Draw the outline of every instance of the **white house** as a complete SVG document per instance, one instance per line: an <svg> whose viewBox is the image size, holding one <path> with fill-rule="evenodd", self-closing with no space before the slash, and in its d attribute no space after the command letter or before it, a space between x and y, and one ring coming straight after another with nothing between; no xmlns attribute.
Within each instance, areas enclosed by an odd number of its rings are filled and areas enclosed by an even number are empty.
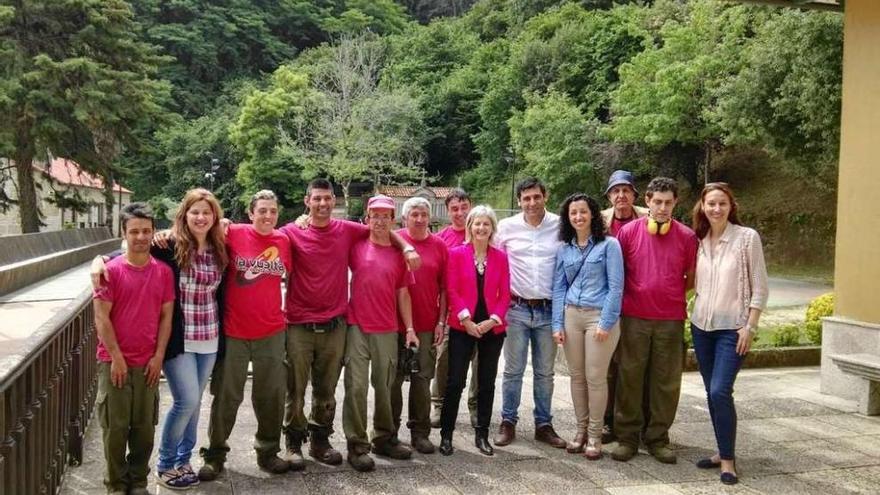
<svg viewBox="0 0 880 495"><path fill-rule="evenodd" d="M37 185L38 205L44 216L43 221L47 226L41 227L41 231L51 231L66 228L82 228L103 226L105 219L105 207L102 179L83 171L74 161L63 158L54 158L48 163L35 161L33 167L34 179ZM18 196L15 181L15 172L13 164L8 159L0 158L0 183L7 197L15 200ZM18 207L13 205L4 213L0 213L0 235L21 234ZM117 200L112 213L113 218L117 218L120 206L130 204L133 192L115 183L114 191ZM74 198L76 203L83 205L84 211L59 207L56 198ZM114 222L110 229L117 233L118 222Z"/></svg>

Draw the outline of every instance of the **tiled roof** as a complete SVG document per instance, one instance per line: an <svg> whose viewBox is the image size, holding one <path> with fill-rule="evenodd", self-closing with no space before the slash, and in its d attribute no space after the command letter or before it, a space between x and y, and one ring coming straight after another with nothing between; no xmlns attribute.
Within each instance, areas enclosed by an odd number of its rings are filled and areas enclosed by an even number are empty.
<svg viewBox="0 0 880 495"><path fill-rule="evenodd" d="M415 196L420 190L428 190L432 193L439 199L444 199L449 196L454 188L451 187L439 186L381 186L377 189L379 193L392 197L401 198L407 198Z"/></svg>
<svg viewBox="0 0 880 495"><path fill-rule="evenodd" d="M47 170L46 163L34 163L33 167L49 175L53 179L62 184L79 187L85 187L103 190L104 187L102 179L82 170L75 161L64 158L53 158L49 165ZM113 189L117 194L121 190L122 193L132 194L132 191L115 183Z"/></svg>

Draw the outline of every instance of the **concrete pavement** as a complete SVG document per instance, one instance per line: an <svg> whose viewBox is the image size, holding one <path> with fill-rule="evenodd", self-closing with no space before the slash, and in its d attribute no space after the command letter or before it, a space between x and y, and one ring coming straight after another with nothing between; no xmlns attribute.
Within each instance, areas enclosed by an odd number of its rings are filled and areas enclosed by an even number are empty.
<svg viewBox="0 0 880 495"><path fill-rule="evenodd" d="M855 403L819 394L819 369L814 367L777 370L744 370L738 379L736 397L739 416L738 461L741 484L730 488L719 483L716 470L698 470L693 462L714 452L714 440L699 374L685 373L677 420L670 434L680 459L677 465L662 465L643 452L629 463L616 462L607 455L596 463L533 441L531 381L527 372L518 438L511 446L497 449L494 457L481 456L473 444L474 438L463 406L454 443L457 452L451 457L415 454L412 461L389 461L377 457L377 471L365 474L355 472L347 465L329 467L310 462L304 472L273 476L258 470L252 448L255 419L246 397L230 442L232 450L225 474L218 480L189 491L193 494L347 494L352 493L425 494L502 493L506 495L539 493L620 494L705 494L726 493L807 495L877 494L880 489L880 418L857 415ZM103 461L99 427L94 419L87 433L87 453L82 466L68 468L61 494L102 494ZM574 435L575 420L566 377L557 375L554 399L554 423L559 434L567 438ZM199 446L205 441L210 397L207 393L202 403ZM333 444L344 452L340 407L337 414ZM169 408L170 396L166 385L162 384L162 412ZM174 493L158 487L151 476L150 493ZM496 400L492 427L497 427L500 393ZM341 407L342 383L336 393ZM435 429L431 440L439 442L439 433ZM409 433L402 430L401 439L408 442ZM198 468L202 461L195 456L192 463Z"/></svg>

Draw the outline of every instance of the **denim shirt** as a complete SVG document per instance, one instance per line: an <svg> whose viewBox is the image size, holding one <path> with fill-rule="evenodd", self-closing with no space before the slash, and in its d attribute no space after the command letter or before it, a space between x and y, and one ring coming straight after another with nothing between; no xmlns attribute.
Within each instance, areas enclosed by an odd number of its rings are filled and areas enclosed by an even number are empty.
<svg viewBox="0 0 880 495"><path fill-rule="evenodd" d="M583 253L574 240L561 246L557 251L554 278L552 307L553 311L552 328L555 333L564 329L564 306L569 305L600 310L599 327L607 331L611 330L620 316L624 274L622 253L619 243L615 238L606 236L604 240L596 244L591 236L587 246L588 253L581 269Z"/></svg>

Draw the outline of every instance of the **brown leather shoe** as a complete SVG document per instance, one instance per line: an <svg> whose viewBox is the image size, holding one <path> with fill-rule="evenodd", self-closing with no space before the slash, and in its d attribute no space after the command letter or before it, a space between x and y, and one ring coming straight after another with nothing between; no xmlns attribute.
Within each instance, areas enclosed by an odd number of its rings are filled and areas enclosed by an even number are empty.
<svg viewBox="0 0 880 495"><path fill-rule="evenodd" d="M340 452L333 448L329 441L327 433L322 431L313 431L309 449L309 455L318 462L329 465L338 465L342 463L342 457Z"/></svg>
<svg viewBox="0 0 880 495"><path fill-rule="evenodd" d="M493 440L496 446L506 446L513 442L516 436L515 424L509 421L503 420L500 425L499 430Z"/></svg>
<svg viewBox="0 0 880 495"><path fill-rule="evenodd" d="M567 442L558 436L551 424L547 424L539 427L536 429L534 438L537 441L545 443L555 448L564 448L567 446Z"/></svg>
<svg viewBox="0 0 880 495"><path fill-rule="evenodd" d="M566 447L566 451L573 454L582 453L584 452L585 445L587 441L587 433L582 432L577 434L573 441L567 443Z"/></svg>

